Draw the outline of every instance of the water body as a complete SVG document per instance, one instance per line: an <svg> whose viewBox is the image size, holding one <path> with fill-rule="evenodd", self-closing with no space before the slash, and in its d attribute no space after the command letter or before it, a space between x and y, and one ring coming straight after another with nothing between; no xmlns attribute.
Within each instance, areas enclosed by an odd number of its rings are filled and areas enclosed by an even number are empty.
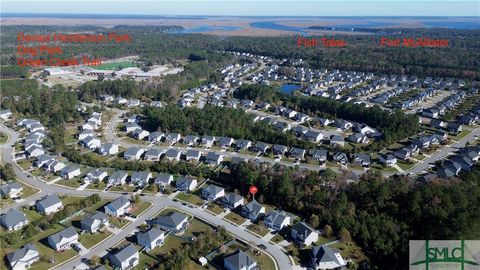
<svg viewBox="0 0 480 270"><path fill-rule="evenodd" d="M267 29L276 30L280 30L297 32L302 35L306 35L309 34L305 31L309 29L307 28L298 27L283 25L279 24L273 21L269 21L265 22L253 22L249 24L251 27L256 28Z"/></svg>
<svg viewBox="0 0 480 270"><path fill-rule="evenodd" d="M201 33L213 31L218 30L233 31L242 29L240 28L242 27L226 26L221 26L205 25L201 25L196 27L190 28L186 28L182 30L173 31L172 33Z"/></svg>
<svg viewBox="0 0 480 270"><path fill-rule="evenodd" d="M474 22L466 22L468 21L462 22L453 22L443 21L439 21L437 22L421 22L424 24L429 27L441 28L458 29L479 29L480 27L480 21Z"/></svg>
<svg viewBox="0 0 480 270"><path fill-rule="evenodd" d="M301 88L301 85L299 84L283 84L279 89L278 91L284 94L286 94L290 95L296 90Z"/></svg>

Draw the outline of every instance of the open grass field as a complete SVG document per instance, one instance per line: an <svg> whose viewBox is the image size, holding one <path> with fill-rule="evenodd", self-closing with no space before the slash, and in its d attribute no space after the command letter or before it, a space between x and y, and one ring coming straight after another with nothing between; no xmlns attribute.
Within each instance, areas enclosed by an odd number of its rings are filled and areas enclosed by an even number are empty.
<svg viewBox="0 0 480 270"><path fill-rule="evenodd" d="M123 68L130 67L134 67L136 66L134 62L128 61L121 61L123 62L108 63L104 63L98 66L89 66L91 67L100 70L118 70L120 66L121 67Z"/></svg>

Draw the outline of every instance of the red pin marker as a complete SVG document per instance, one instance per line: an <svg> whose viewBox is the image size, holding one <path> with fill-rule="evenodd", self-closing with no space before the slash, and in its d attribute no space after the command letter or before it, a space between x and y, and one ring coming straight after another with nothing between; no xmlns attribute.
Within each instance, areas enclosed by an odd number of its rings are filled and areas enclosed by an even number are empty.
<svg viewBox="0 0 480 270"><path fill-rule="evenodd" d="M256 186L252 185L251 187L250 185L249 192L253 195L253 199L258 190Z"/></svg>

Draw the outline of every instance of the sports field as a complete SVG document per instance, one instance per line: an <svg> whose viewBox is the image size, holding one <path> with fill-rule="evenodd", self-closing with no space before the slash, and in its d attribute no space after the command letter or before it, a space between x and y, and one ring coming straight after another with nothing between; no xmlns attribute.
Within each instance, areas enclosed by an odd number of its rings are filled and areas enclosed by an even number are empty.
<svg viewBox="0 0 480 270"><path fill-rule="evenodd" d="M134 67L137 65L133 62L129 61L123 61L123 62L105 63L104 63L99 66L89 66L91 67L100 70L117 70L120 65L123 68L130 67Z"/></svg>

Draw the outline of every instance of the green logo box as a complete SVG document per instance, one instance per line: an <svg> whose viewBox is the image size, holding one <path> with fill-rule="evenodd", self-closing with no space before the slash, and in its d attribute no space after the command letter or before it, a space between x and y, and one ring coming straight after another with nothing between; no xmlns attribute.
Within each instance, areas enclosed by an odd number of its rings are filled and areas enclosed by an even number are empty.
<svg viewBox="0 0 480 270"><path fill-rule="evenodd" d="M409 270L480 270L480 240L409 240Z"/></svg>

